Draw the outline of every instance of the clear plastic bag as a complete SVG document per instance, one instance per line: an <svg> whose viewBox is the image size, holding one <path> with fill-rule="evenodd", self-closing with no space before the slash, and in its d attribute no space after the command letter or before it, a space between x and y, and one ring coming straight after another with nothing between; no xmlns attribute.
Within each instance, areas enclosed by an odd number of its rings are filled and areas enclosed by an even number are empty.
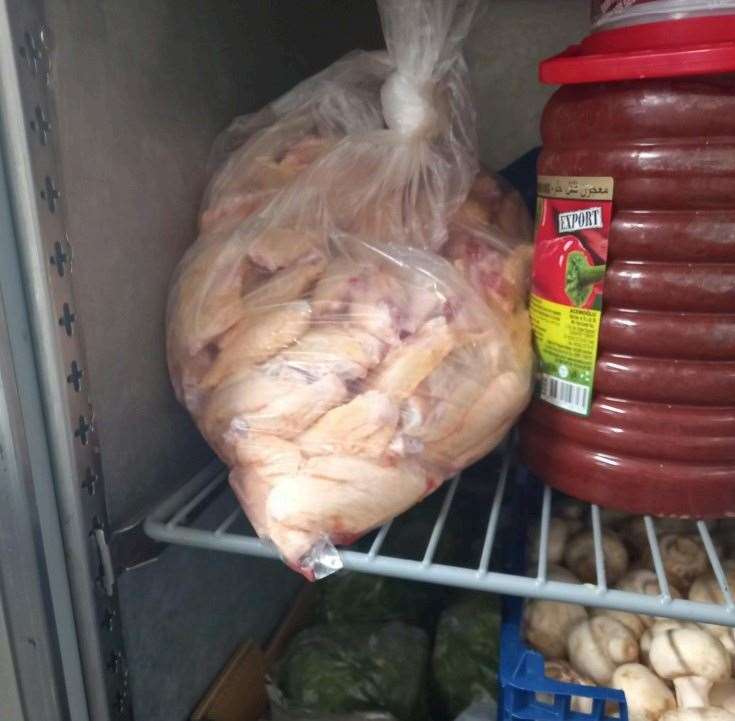
<svg viewBox="0 0 735 721"><path fill-rule="evenodd" d="M359 712L382 712L391 714L400 721L421 721L427 717L427 671L429 651L429 638L425 631L399 622L384 624L333 624L308 628L292 638L283 659L279 663L274 684L269 690L271 705L298 718L340 717Z"/></svg>
<svg viewBox="0 0 735 721"><path fill-rule="evenodd" d="M469 28L477 0L381 0L380 5L388 52L353 52L256 114L236 121L214 148L213 163L217 167L203 203L199 238L182 260L171 287L167 317L168 361L174 388L210 444L231 468L230 482L258 534L273 541L289 564L311 579L329 574L341 565L334 545L351 541L417 503L450 476L487 453L501 440L530 398L532 359L526 303L531 224L520 197L499 179L479 170L472 103L460 45Z"/></svg>
<svg viewBox="0 0 735 721"><path fill-rule="evenodd" d="M493 702L497 697L500 645L501 610L498 598L486 593L466 595L446 609L442 614L437 627L432 657L433 679L439 698L447 717L454 718L473 703Z"/></svg>

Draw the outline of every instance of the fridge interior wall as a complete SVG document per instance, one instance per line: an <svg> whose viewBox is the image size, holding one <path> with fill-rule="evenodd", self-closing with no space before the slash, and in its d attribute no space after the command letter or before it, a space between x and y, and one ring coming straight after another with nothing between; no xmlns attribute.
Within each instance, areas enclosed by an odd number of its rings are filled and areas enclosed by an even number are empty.
<svg viewBox="0 0 735 721"><path fill-rule="evenodd" d="M211 454L174 397L167 378L164 354L164 310L168 282L174 266L194 237L197 208L206 180L204 168L211 142L234 116L254 110L353 47L378 47L382 39L373 0L49 0L45 12L53 44L52 82L58 117L64 191L79 315L84 331L112 528L135 518L205 464ZM157 562L120 578L120 590L136 717L147 721L182 720L235 646L245 636L262 639L274 625L297 586L298 577L273 562L170 547ZM537 61L581 37L588 27L588 0L488 0L467 49L476 89L482 159L489 167L498 169L538 143L538 119L548 92L536 82Z"/></svg>

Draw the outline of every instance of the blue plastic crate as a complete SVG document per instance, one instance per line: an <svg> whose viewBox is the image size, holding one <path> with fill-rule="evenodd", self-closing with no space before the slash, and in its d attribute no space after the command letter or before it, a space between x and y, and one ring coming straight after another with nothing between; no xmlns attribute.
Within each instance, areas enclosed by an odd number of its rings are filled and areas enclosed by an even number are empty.
<svg viewBox="0 0 735 721"><path fill-rule="evenodd" d="M588 721L592 719L599 721L616 718L620 721L629 721L624 693L619 690L565 683L549 679L544 674L544 659L541 654L526 647L522 640L521 624L524 599L505 597L503 601L503 619L501 635L498 712L498 721ZM588 714L570 710L573 696L591 698L593 702L592 712ZM537 694L552 694L554 703L544 703L538 700ZM616 709L618 713L617 717L610 716Z"/></svg>
<svg viewBox="0 0 735 721"><path fill-rule="evenodd" d="M544 673L544 656L526 647L522 634L522 621L525 599L514 597L503 597L503 613L501 635L499 679L498 721L624 721L629 721L624 692L620 690L559 682L546 677ZM519 521L513 525L515 534L506 548L505 566L510 572L522 573L525 568L526 544L526 526L534 520L528 516L526 508L540 508L541 484L529 474L525 468L521 468L516 480L511 506L513 515ZM584 697L593 699L591 714L571 710L572 697ZM537 694L551 694L554 702L546 703L539 700Z"/></svg>

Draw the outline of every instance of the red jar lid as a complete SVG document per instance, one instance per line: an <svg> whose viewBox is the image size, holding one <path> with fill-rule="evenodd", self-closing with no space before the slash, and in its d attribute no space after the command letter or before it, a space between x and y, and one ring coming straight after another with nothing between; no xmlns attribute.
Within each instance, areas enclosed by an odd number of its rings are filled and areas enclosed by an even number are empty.
<svg viewBox="0 0 735 721"><path fill-rule="evenodd" d="M543 61L540 66L540 81L549 84L567 84L700 75L735 72L735 14L692 18L624 27L595 33L558 55Z"/></svg>

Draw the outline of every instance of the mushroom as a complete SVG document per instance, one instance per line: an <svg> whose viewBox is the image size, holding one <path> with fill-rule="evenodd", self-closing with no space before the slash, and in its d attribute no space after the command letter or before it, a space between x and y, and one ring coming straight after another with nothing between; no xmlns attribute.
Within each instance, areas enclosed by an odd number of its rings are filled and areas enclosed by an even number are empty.
<svg viewBox="0 0 735 721"><path fill-rule="evenodd" d="M613 674L611 683L612 687L623 690L627 701L629 721L657 721L665 712L676 708L675 697L667 685L647 668L639 663L628 663L617 668Z"/></svg>
<svg viewBox="0 0 735 721"><path fill-rule="evenodd" d="M663 679L672 680L676 691L677 702L680 707L704 707L708 705L708 693L713 683L727 680L730 676L732 666L730 657L723 645L713 636L698 627L671 628L656 634L654 626L649 654L649 662L654 672Z"/></svg>
<svg viewBox="0 0 735 721"><path fill-rule="evenodd" d="M647 627L643 620L642 616L634 613L611 609L594 609L591 614L593 617L598 616L607 616L616 619L628 628L633 634L636 639L640 639Z"/></svg>
<svg viewBox="0 0 735 721"><path fill-rule="evenodd" d="M553 659L545 662L544 671L546 677L553 680L562 682L588 686L595 686L595 684L588 678L576 672L568 662L557 659ZM573 696L570 705L571 710L588 714L592 712L593 702L592 698L580 696ZM535 696L541 703L553 704L554 698L552 694L542 694L540 693Z"/></svg>
<svg viewBox="0 0 735 721"><path fill-rule="evenodd" d="M587 512L588 506L584 503L578 500L570 498L564 498L555 503L554 507L555 515L566 520L574 520L582 522Z"/></svg>
<svg viewBox="0 0 735 721"><path fill-rule="evenodd" d="M567 645L568 656L573 667L581 674L588 676L599 685L608 685L617 666L624 663L633 662L638 659L638 644L630 630L619 621L608 616L597 616L588 620L578 623L569 634Z"/></svg>
<svg viewBox="0 0 735 721"><path fill-rule="evenodd" d="M735 680L731 679L727 681L714 684L709 693L709 705L723 708L731 713L735 713Z"/></svg>
<svg viewBox="0 0 735 721"><path fill-rule="evenodd" d="M639 640L640 657L643 663L650 666L649 657L651 643L654 636L672 629L685 628L700 629L696 623L679 621L675 619L664 618L657 621L651 626L644 631ZM653 619L647 616L642 616L641 618Z"/></svg>
<svg viewBox="0 0 735 721"><path fill-rule="evenodd" d="M566 566L583 582L592 583L596 582L595 548L593 535L591 531L583 531L572 537L566 549L564 557ZM605 565L605 573L609 584L615 583L626 571L628 567L628 554L622 542L614 531L602 531L602 547Z"/></svg>
<svg viewBox="0 0 735 721"><path fill-rule="evenodd" d="M550 563L556 564L562 561L567 540L569 533L569 527L567 522L559 518L551 518L548 531L547 560ZM530 561L534 563L538 562L539 543L540 529L536 526L531 533L530 544Z"/></svg>
<svg viewBox="0 0 735 721"><path fill-rule="evenodd" d="M617 531L636 556L647 553L650 549L644 518L639 516L634 516L625 521L618 527ZM688 519L668 518L657 518L655 521L657 533L661 534L678 533L686 535L691 533L694 527L693 522Z"/></svg>
<svg viewBox="0 0 735 721"><path fill-rule="evenodd" d="M735 680L731 679L722 682L714 683L710 680L700 676L682 677L674 681L676 688L678 707L683 708L704 708L712 706L723 708L731 713L735 713Z"/></svg>
<svg viewBox="0 0 735 721"><path fill-rule="evenodd" d="M619 581L616 587L619 590L627 591L640 594L655 596L661 595L661 591L657 576L653 571L646 569L636 569L628 572ZM639 617L644 626L649 627L661 618L647 615L640 615ZM682 596L675 587L670 587L669 590L671 597L676 599Z"/></svg>
<svg viewBox="0 0 735 721"><path fill-rule="evenodd" d="M530 645L548 658L565 658L567 637L571 628L578 623L587 618L587 611L583 606L542 599L536 599L528 602L524 610L524 622L525 638ZM552 580L571 583L579 583L578 579L566 569L551 564L547 570L547 577Z"/></svg>
<svg viewBox="0 0 735 721"><path fill-rule="evenodd" d="M661 717L661 721L735 721L735 714L729 712L724 709L716 707L708 707L704 708L685 708L668 711Z"/></svg>
<svg viewBox="0 0 735 721"><path fill-rule="evenodd" d="M698 537L687 535L666 534L657 539L665 572L670 583L682 592L686 592L696 578L706 571L708 564L707 556L701 541ZM652 558L650 549L641 557L641 562L648 567L652 567Z"/></svg>
<svg viewBox="0 0 735 721"><path fill-rule="evenodd" d="M632 516L628 512L607 508L600 508L600 518L603 526L610 528L620 524Z"/></svg>
<svg viewBox="0 0 735 721"><path fill-rule="evenodd" d="M721 519L714 530L713 539L722 549L724 555L728 557L735 557L735 525L733 522L735 519L730 518L728 519Z"/></svg>
<svg viewBox="0 0 735 721"><path fill-rule="evenodd" d="M689 590L689 600L704 603L724 604L725 600L722 590L713 572L709 572L701 575L694 581ZM702 624L703 628L718 638L732 656L735 656L735 629L731 627L712 624ZM722 564L731 591L735 590L735 560L727 560Z"/></svg>
<svg viewBox="0 0 735 721"><path fill-rule="evenodd" d="M703 708L709 706L709 695L710 691L713 686L713 681L702 676L683 676L673 680L676 694L677 706L680 708Z"/></svg>

